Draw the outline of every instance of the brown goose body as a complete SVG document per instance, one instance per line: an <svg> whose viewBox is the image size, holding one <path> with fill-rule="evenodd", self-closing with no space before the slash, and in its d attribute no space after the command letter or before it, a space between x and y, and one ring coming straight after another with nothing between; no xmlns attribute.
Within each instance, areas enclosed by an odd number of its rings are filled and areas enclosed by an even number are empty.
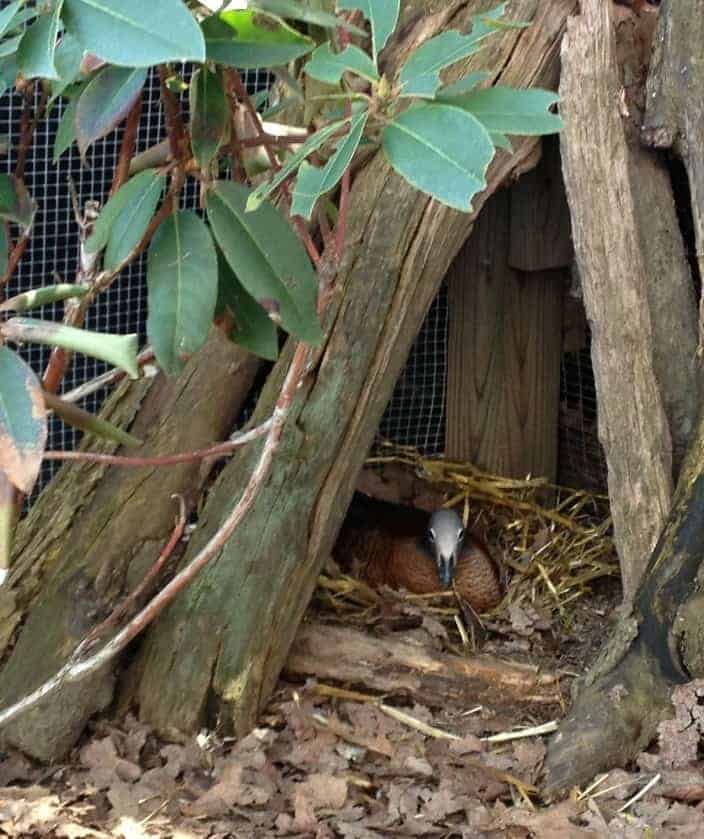
<svg viewBox="0 0 704 839"><path fill-rule="evenodd" d="M436 563L431 552L419 538L395 534L380 528L346 528L342 535L337 552L358 568L363 579L374 587L387 586L419 594L427 594L443 590ZM453 585L456 591L478 613L485 612L497 605L502 596L502 586L497 567L486 548L475 538L467 535L456 563Z"/></svg>

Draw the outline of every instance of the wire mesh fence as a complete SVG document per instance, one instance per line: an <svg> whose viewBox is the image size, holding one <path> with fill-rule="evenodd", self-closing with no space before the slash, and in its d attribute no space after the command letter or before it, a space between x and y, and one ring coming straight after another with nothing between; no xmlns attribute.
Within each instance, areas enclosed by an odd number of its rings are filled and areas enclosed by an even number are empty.
<svg viewBox="0 0 704 839"><path fill-rule="evenodd" d="M72 183L81 209L88 200L106 201L121 143L121 128L91 146L86 163L82 163L75 145L54 162L53 155L56 133L65 105L58 101L38 126L26 165L26 184L39 207L29 245L9 285L8 295L57 281L72 281L78 266L79 231L71 201ZM443 284L416 339L380 425L378 438L417 448L425 457L442 455L445 445L445 407L448 327L448 292ZM596 434L596 398L588 350L564 355L561 374L560 478L565 484L593 489L605 488L605 466ZM138 333L142 345L146 339L146 258L142 256L98 299L88 312L85 328L111 333ZM137 153L159 142L166 136L157 76L151 72L145 87L137 146ZM0 135L7 135L9 152L0 162L1 169L10 173L15 166L24 96L11 90L0 98ZM105 372L105 363L77 353L62 388L66 391ZM50 425L49 449L75 448L81 433L53 418ZM21 351L36 372L43 373L50 349L32 344ZM249 72L242 75L251 94L266 88L268 75ZM198 209L198 183L190 181L182 196L184 208ZM99 390L82 403L89 411L97 411L106 393ZM60 464L48 461L44 466L39 487L45 485ZM61 318L62 309L60 305L42 311L43 318ZM181 72L187 81L190 68L182 67ZM37 89L32 105L36 107L40 97ZM187 109L187 96L182 96L182 105Z"/></svg>

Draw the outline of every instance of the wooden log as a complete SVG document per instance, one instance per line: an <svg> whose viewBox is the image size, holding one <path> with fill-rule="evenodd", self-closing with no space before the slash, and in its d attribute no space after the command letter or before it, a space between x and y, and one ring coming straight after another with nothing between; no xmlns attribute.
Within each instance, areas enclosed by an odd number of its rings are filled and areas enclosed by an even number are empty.
<svg viewBox="0 0 704 839"><path fill-rule="evenodd" d="M688 174L695 239L695 250L700 278L704 274L704 152L701 139L704 134L704 103L701 93L704 88L704 64L701 59L701 46L704 41L704 0L663 0L659 13L647 89L647 105L643 127L643 138L655 148L673 148L683 161Z"/></svg>
<svg viewBox="0 0 704 839"><path fill-rule="evenodd" d="M539 166L522 176L510 190L510 229L508 263L511 268L526 272L543 271L570 267L573 257L569 212L562 175L558 138L548 137L542 140L543 151Z"/></svg>
<svg viewBox="0 0 704 839"><path fill-rule="evenodd" d="M380 154L356 175L350 203L346 259L336 279L335 297L325 321L328 337L318 363L298 394L272 474L243 525L193 585L167 609L150 632L134 672L132 695L138 702L142 717L163 733L193 731L206 722L217 723L224 731L248 732L273 690L322 566L330 552L382 414L417 331L451 261L471 229L475 216L458 213L434 202L394 175ZM511 6L511 19L531 16L530 30L508 30L487 43L486 50L457 66L457 73L480 68L501 68L501 84L555 86L558 48L567 16L576 8L576 2L519 0ZM412 47L439 31L451 18L453 27L464 29L473 15L491 3L404 2L399 43L394 43L384 64L403 61ZM188 558L211 537L247 481L257 451L247 451L236 457L223 472L187 553ZM487 192L475 199L475 212L534 150L535 138L519 139L511 154L499 154L489 171ZM254 414L258 419L268 415L285 371L288 353L279 361Z"/></svg>
<svg viewBox="0 0 704 839"><path fill-rule="evenodd" d="M107 616L116 601L132 591L155 560L173 528L177 508L171 494L183 494L188 511L194 507L212 465L202 461L161 468L116 468L78 462L65 464L44 491L19 529L10 585L0 590L0 614L5 613L0 640L5 647L17 634L14 629L22 624L13 650L0 675L0 708L13 703L55 673L88 631ZM101 415L127 429L145 442L129 455L155 455L195 450L223 440L231 431L261 362L214 330L204 349L190 360L181 376L170 380L160 374L155 379L124 383L108 401ZM49 760L62 756L81 732L87 718L111 702L114 678L109 668L98 675L67 687L0 731L1 739L40 759ZM115 451L116 446L87 438L82 448Z"/></svg>
<svg viewBox="0 0 704 839"><path fill-rule="evenodd" d="M562 49L561 112L565 125L561 138L561 151L576 254L587 313L592 330L592 353L598 401L599 434L608 463L608 480L615 539L621 563L625 600L630 600L669 511L672 492L671 437L653 360L655 341L647 288L649 268L639 229L640 215L632 182L631 154L618 104L620 81L610 4L596 0L584 0L581 16L571 19Z"/></svg>
<svg viewBox="0 0 704 839"><path fill-rule="evenodd" d="M509 266L510 224L513 190L503 190L492 197L477 222L472 235L449 270L447 278L449 319L447 373L446 455L449 459L469 461L488 472L518 478L531 474L557 480L560 359L561 355L563 295L567 275L566 270L522 272ZM523 255L524 263L540 264L540 254Z"/></svg>
<svg viewBox="0 0 704 839"><path fill-rule="evenodd" d="M412 640L393 636L376 637L353 628L329 625L317 622L305 622L300 627L284 667L284 673L296 677L314 677L318 680L340 682L391 695L407 697L434 707L443 707L452 703L469 707L480 703L492 710L511 708L518 704L547 706L559 704L563 698L558 676L542 672L536 667L503 661L487 655L461 656L439 652Z"/></svg>

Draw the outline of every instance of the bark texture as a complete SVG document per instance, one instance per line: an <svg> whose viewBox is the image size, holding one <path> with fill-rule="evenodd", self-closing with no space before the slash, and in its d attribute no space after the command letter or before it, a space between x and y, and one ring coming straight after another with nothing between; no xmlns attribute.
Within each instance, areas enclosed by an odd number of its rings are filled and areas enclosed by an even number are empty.
<svg viewBox="0 0 704 839"><path fill-rule="evenodd" d="M332 626L318 623L305 623L300 627L284 668L288 675L312 677L327 681L334 680L397 696L401 695L434 707L444 707L451 702L464 703L468 706L478 703L494 708L513 708L517 703L544 707L559 704L562 698L559 677L548 673L540 673L538 668L502 661L487 655L464 657L436 652L410 639L389 637L377 638L353 628Z"/></svg>
<svg viewBox="0 0 704 839"><path fill-rule="evenodd" d="M644 139L656 148L672 148L683 160L688 175L699 277L704 276L704 150L702 146L704 131L704 62L702 58L702 45L704 41L704 0L663 0L660 10L647 89L647 106L643 128Z"/></svg>
<svg viewBox="0 0 704 839"><path fill-rule="evenodd" d="M585 681L570 712L549 745L546 763L546 792L555 794L587 781L600 771L623 765L649 744L662 720L675 714L669 701L672 686L704 675L704 612L699 591L702 559L704 555L704 422L701 422L688 452L667 526L651 557L635 598L632 612L624 616Z"/></svg>
<svg viewBox="0 0 704 839"><path fill-rule="evenodd" d="M566 125L561 136L562 157L576 255L588 319L592 330L592 354L598 400L599 436L607 457L609 492L616 544L620 555L625 601L631 599L668 514L672 492L672 445L664 398L656 372L657 336L653 321L660 315L651 310L648 287L662 284L662 264L652 262L649 240L657 226L660 240L669 232L678 235L671 197L662 176L650 180L652 206L659 207L662 199L666 221L654 221L641 228L644 209L638 209L646 188L633 186L643 174L643 159L633 155L618 102L622 92L610 4L595 0L584 0L581 16L571 19L562 49L561 112ZM682 265L676 275L667 277L680 296L692 295ZM651 174L657 171L656 163L646 163ZM671 342L672 337L665 334L662 342Z"/></svg>
<svg viewBox="0 0 704 839"><path fill-rule="evenodd" d="M0 675L0 708L13 703L56 672L84 636L108 615L116 601L133 590L157 557L173 527L177 508L171 494L180 493L185 497L187 509L193 509L212 464L200 462L168 467L121 468L82 463L67 463L44 492L19 530L10 588L0 590L3 648L17 634L15 646ZM232 344L215 329L207 345L188 365L178 380L163 377L122 384L104 407L102 415L126 428L143 441L143 446L128 453L143 456L194 450L218 442L229 434L250 388L260 361ZM42 760L58 759L73 743L92 713L107 706L113 695L113 675L108 667L102 673L66 687L0 731L3 740ZM87 439L82 448L114 451L115 446ZM13 632L23 620L21 632Z"/></svg>
<svg viewBox="0 0 704 839"><path fill-rule="evenodd" d="M205 722L239 733L249 730L274 687L322 564L333 544L379 420L423 318L452 259L471 230L474 216L456 213L428 199L394 175L380 154L354 180L345 261L338 275L334 299L326 319L328 337L317 364L298 395L272 475L243 526L189 590L162 615L148 637L133 676L142 717L163 733L191 732ZM510 18L533 20L529 30L508 31L489 41L479 57L457 71L487 67L501 84L555 86L559 43L567 17L575 8L575 2L520 0L511 6ZM419 41L450 25L465 29L472 15L491 6L491 2L420 3L405 3L399 41L392 46L385 59L387 71ZM191 556L210 538L246 483L256 451L243 452L223 471L187 555ZM475 200L475 213L491 193L521 166L537 145L534 138L517 142L513 154L500 154L490 169L488 190ZM269 414L288 359L284 356L271 376L255 413L258 420Z"/></svg>

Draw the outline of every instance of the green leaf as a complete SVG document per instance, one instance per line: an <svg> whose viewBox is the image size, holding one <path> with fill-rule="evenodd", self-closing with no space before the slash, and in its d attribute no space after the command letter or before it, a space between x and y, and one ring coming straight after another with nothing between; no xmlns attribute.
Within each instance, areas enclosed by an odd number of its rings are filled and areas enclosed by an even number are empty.
<svg viewBox="0 0 704 839"><path fill-rule="evenodd" d="M248 8L261 10L277 17L292 20L297 20L317 26L332 29L342 28L356 35L363 37L366 33L361 29L348 23L336 15L317 9L312 9L292 0L249 0Z"/></svg>
<svg viewBox="0 0 704 839"><path fill-rule="evenodd" d="M8 39L7 39L0 44L0 58L3 58L15 55L22 39L22 34Z"/></svg>
<svg viewBox="0 0 704 839"><path fill-rule="evenodd" d="M132 69L108 66L99 72L85 87L79 97L75 115L76 137L81 157L84 157L89 146L98 139L107 135L125 118L141 93L148 72L143 69Z"/></svg>
<svg viewBox="0 0 704 839"><path fill-rule="evenodd" d="M372 40L374 61L376 62L378 56L396 27L398 19L400 6L400 0L338 0L337 7L341 10L360 10L370 22L372 31Z"/></svg>
<svg viewBox="0 0 704 839"><path fill-rule="evenodd" d="M280 170L269 180L264 182L251 192L247 205L247 211L256 210L265 198L269 195L299 167L306 157L321 147L327 140L344 126L345 120L328 124L307 139L296 152L290 155Z"/></svg>
<svg viewBox="0 0 704 839"><path fill-rule="evenodd" d="M435 98L439 101L447 101L449 105L454 103L451 100L455 97L465 94L475 89L477 85L488 78L490 74L484 71L477 71L471 73L455 82L441 88L438 92Z"/></svg>
<svg viewBox="0 0 704 839"><path fill-rule="evenodd" d="M13 318L0 325L0 331L6 338L18 342L33 342L60 347L90 355L105 361L126 371L130 377L137 378L139 374L137 362L137 334L119 335L104 334L33 318Z"/></svg>
<svg viewBox="0 0 704 839"><path fill-rule="evenodd" d="M310 52L315 45L313 41L290 27L276 17L260 12L235 10L208 17L201 23L206 45L207 59L240 69L251 69L283 65Z"/></svg>
<svg viewBox="0 0 704 839"><path fill-rule="evenodd" d="M503 3L492 11L473 17L473 26L470 34L464 35L456 30L448 30L428 40L412 53L401 69L399 79L403 86L401 95L433 98L440 84L440 70L479 51L481 42L501 29L498 20L503 14L507 4Z"/></svg>
<svg viewBox="0 0 704 839"><path fill-rule="evenodd" d="M25 24L37 16L37 10L34 8L25 8L16 13L10 22L6 30L8 34L23 34L25 30Z"/></svg>
<svg viewBox="0 0 704 839"><path fill-rule="evenodd" d="M59 23L63 0L55 0L54 7L51 14L45 13L39 16L38 20L29 27L22 36L18 49L18 61L19 69L26 78L32 78L37 77L51 79L59 78L54 62Z"/></svg>
<svg viewBox="0 0 704 839"><path fill-rule="evenodd" d="M52 93L50 103L62 95L65 90L79 78L84 50L79 41L69 33L65 32L62 37L56 49L55 58L55 64L58 76L58 80L52 83L51 88Z"/></svg>
<svg viewBox="0 0 704 839"><path fill-rule="evenodd" d="M147 275L148 295L147 333L161 368L169 375L179 375L189 358L203 346L211 329L217 298L218 277L216 251L208 228L194 212L182 210L171 215L160 225L149 247Z"/></svg>
<svg viewBox="0 0 704 839"><path fill-rule="evenodd" d="M68 102L64 109L55 137L53 153L53 161L55 165L63 153L72 145L76 138L75 122L75 118L78 102L78 96Z"/></svg>
<svg viewBox="0 0 704 839"><path fill-rule="evenodd" d="M230 334L231 340L251 352L267 360L275 361L278 356L278 338L277 327L264 310L244 288L235 275L222 253L218 250L218 311L228 310L234 321Z"/></svg>
<svg viewBox="0 0 704 839"><path fill-rule="evenodd" d="M112 64L127 67L145 67L173 61L193 61L201 63L205 60L205 48L202 34L192 14L180 0L159 0L155 2L140 0L64 0L63 18L67 28L82 44L85 50Z"/></svg>
<svg viewBox="0 0 704 839"><path fill-rule="evenodd" d="M2 37L12 24L14 19L24 2L24 0L15 0L0 12L0 37Z"/></svg>
<svg viewBox="0 0 704 839"><path fill-rule="evenodd" d="M249 192L248 188L233 182L218 181L207 197L207 213L213 233L229 264L248 293L288 332L298 339L313 344L319 343L323 337L316 310L317 296L317 276L302 245L288 222L273 205L265 201L255 212L247 212L246 208Z"/></svg>
<svg viewBox="0 0 704 839"><path fill-rule="evenodd" d="M306 162L301 165L293 191L291 211L291 215L299 215L310 221L315 203L320 196L330 191L335 187L350 164L360 142L368 117L368 112L362 112L353 117L348 134L339 143L336 150L324 167L320 168L315 167Z"/></svg>
<svg viewBox="0 0 704 839"><path fill-rule="evenodd" d="M382 141L384 151L394 169L411 184L449 206L465 212L471 210L471 198L486 185L485 174L494 154L494 147L484 126L474 117L462 109L442 104L421 104L402 113L383 130Z"/></svg>
<svg viewBox="0 0 704 839"><path fill-rule="evenodd" d="M529 89L525 90L506 87L491 87L486 89L475 91L453 99L452 104L462 108L473 114L491 132L519 135L540 135L560 132L563 122L558 115L549 112L549 108L560 100L555 92L539 89Z"/></svg>
<svg viewBox="0 0 704 839"><path fill-rule="evenodd" d="M23 182L13 176L5 174L0 174L0 218L15 222L24 227L28 227L32 220L34 212L33 202Z"/></svg>
<svg viewBox="0 0 704 839"><path fill-rule="evenodd" d="M102 438L114 441L122 445L132 447L140 445L142 441L111 423L96 416L70 402L65 401L53 394L43 391L43 398L46 406L67 423L83 431L92 433Z"/></svg>
<svg viewBox="0 0 704 839"><path fill-rule="evenodd" d="M113 270L125 260L141 240L153 216L165 182L165 177L153 169L148 169L135 176L125 183L106 204L96 222L92 233L86 242L86 251L95 252L106 247L102 265L108 270Z"/></svg>
<svg viewBox="0 0 704 839"><path fill-rule="evenodd" d="M220 148L228 139L230 120L230 113L224 89L218 75L203 67L195 72L191 81L189 94L190 108L190 126L191 146L195 160L202 171L207 171Z"/></svg>
<svg viewBox="0 0 704 839"><path fill-rule="evenodd" d="M71 298L84 296L88 291L88 286L64 283L42 287L18 294L0 304L0 311L14 310L19 312L65 300ZM5 225L0 225L3 230Z"/></svg>
<svg viewBox="0 0 704 839"><path fill-rule="evenodd" d="M304 67L304 71L313 78L329 84L338 84L344 72L350 71L370 81L377 81L379 77L374 63L368 55L357 46L351 45L338 54L332 52L329 40L316 49Z"/></svg>
<svg viewBox="0 0 704 839"><path fill-rule="evenodd" d="M47 425L46 412L38 379L30 367L15 353L6 347L0 345L0 471L4 472L13 485L26 494L31 493L40 469L47 436Z"/></svg>
<svg viewBox="0 0 704 839"><path fill-rule="evenodd" d="M489 132L490 137L495 147L511 152L513 151L513 147L508 138L503 134L499 132Z"/></svg>

